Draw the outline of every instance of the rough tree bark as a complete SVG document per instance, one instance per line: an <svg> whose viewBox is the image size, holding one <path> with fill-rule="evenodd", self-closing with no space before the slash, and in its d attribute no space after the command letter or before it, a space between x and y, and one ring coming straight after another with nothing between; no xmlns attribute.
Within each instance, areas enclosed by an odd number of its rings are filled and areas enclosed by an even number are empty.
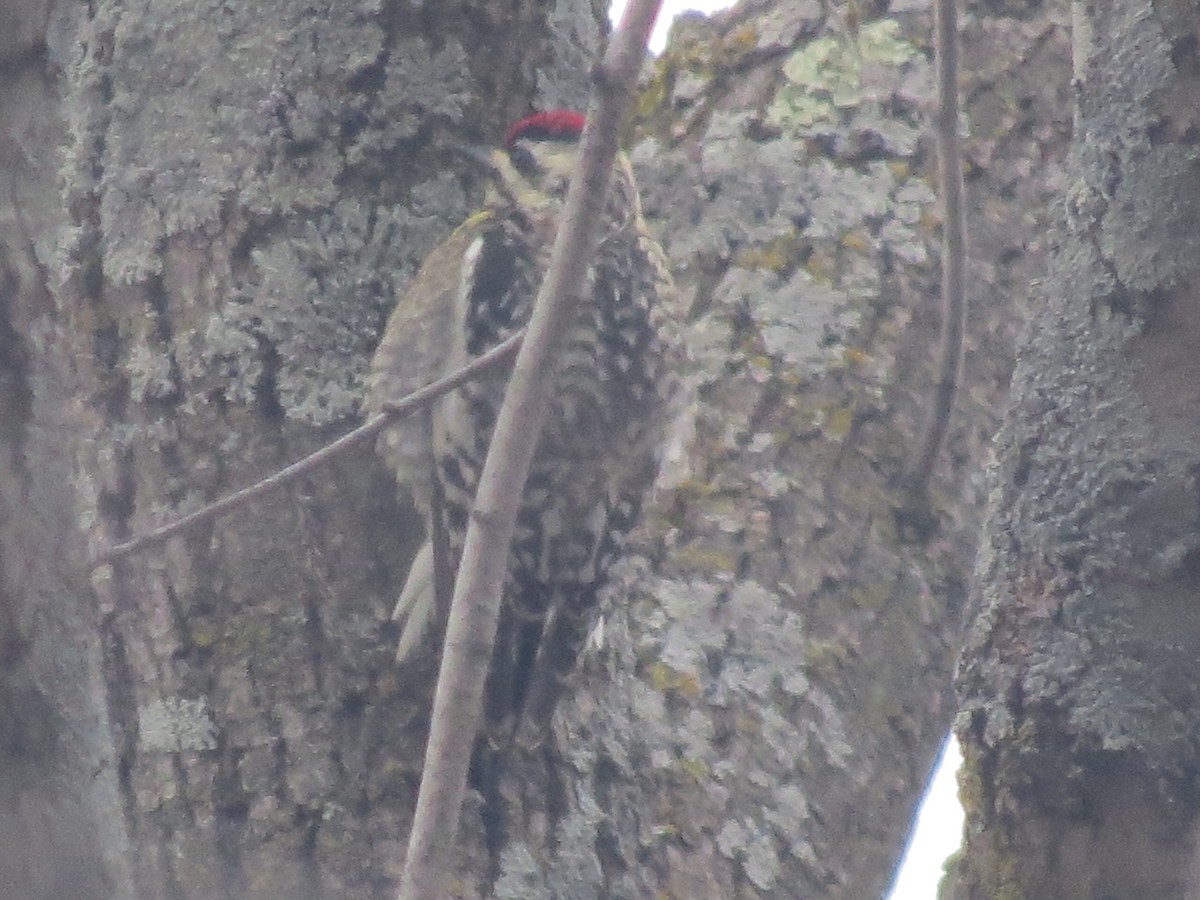
<svg viewBox="0 0 1200 900"><path fill-rule="evenodd" d="M680 31L647 87L647 100L672 113L651 138L635 148L648 213L666 223L662 233L690 294L701 395L692 475L663 504L647 532L651 571L638 582L628 624L633 651L613 652L588 716L568 734L581 774L575 788L608 816L621 809L617 835L643 834L667 896L861 898L882 894L953 701L941 674L955 656L981 495L972 478L1001 409L1017 309L1026 280L1040 277L1045 205L1061 175L1058 161L1067 133L1067 49L1060 8L980 13L967 17L965 59L973 259L967 378L948 454L925 517L898 510L894 481L924 410L936 343L935 224L929 220L928 147L919 133L930 84L925 16L860 23L849 42L845 20L823 18L815 3L739 11ZM617 773L640 772L636 792Z"/></svg>
<svg viewBox="0 0 1200 900"><path fill-rule="evenodd" d="M979 565L980 607L960 676L966 704L958 729L967 751L967 846L957 870L955 897L1200 897L1196 772L1200 770L1200 623L1197 601L1200 435L1200 269L1196 247L1200 209L1200 173L1196 170L1199 4L1160 5L1124 0L1074 6L1075 135L1062 221L1051 269L1020 346L1010 411L999 439L991 485L994 499Z"/></svg>
<svg viewBox="0 0 1200 900"><path fill-rule="evenodd" d="M5 102L29 106L24 118L6 117L6 265L5 570L11 764L13 839L4 852L15 896L379 896L395 873L419 769L428 683L400 683L391 664L386 617L416 535L386 474L368 452L347 459L270 503L86 578L81 569L87 553L265 474L343 429L355 416L365 362L403 281L433 242L470 209L462 182L432 148L441 134L489 141L538 94L547 102L576 105L586 97L586 65L598 43L597 10L590 4L245 3L211 7L165 2L144 5L6 4L21 21L5 63L25 79ZM91 888L64 892L60 867L75 856ZM45 798L79 806L76 822L36 807ZM43 816L57 840L21 839ZM28 861L27 847L45 847L45 862Z"/></svg>
<svg viewBox="0 0 1200 900"><path fill-rule="evenodd" d="M394 887L415 791L432 673L395 670L387 618L419 527L370 453L351 456L270 502L87 577L85 555L271 471L354 422L363 368L397 292L426 250L470 207L470 190L432 149L444 133L486 142L531 103L581 105L600 36L591 3L364 3L92 4L3 1L0 67L0 569L0 897L385 897ZM858 22L795 3L754 3L709 25L685 27L648 79L643 119L650 134L634 147L647 200L683 276L700 398L691 471L661 496L559 728L555 753L514 765L512 826L495 891L502 896L869 896L882 890L952 709L947 688L980 502L971 480L1000 404L1014 317L1014 288L1039 274L1037 229L1061 140L1062 34L1052 9L977 16L967 24L971 178L976 289L965 394L928 510L904 511L894 483L923 412L936 332L936 235L923 111L930 96L926 10ZM466 817L459 891L477 895L488 869L479 826Z"/></svg>

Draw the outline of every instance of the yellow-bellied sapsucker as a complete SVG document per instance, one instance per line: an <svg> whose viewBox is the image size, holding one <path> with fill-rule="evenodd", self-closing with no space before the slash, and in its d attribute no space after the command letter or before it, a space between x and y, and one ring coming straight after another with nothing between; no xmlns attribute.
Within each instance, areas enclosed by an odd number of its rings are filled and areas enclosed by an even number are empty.
<svg viewBox="0 0 1200 900"><path fill-rule="evenodd" d="M658 454L676 394L676 345L663 326L662 298L671 287L662 252L646 231L629 162L618 156L600 240L583 288L585 295L570 330L556 378L554 399L525 487L510 555L497 638L485 695L486 720L490 726L517 725L523 712L545 723L596 615L597 595L655 477ZM367 409L378 411L431 379L452 372L525 326L548 262L585 118L576 112L552 111L529 115L508 129L503 146L485 157L489 185L484 209L472 216L430 254L392 316L374 358L368 382ZM441 521L430 521L429 539L414 561L393 616L402 628L397 657L404 660L418 647L440 647L450 586L442 568L454 571L463 545L469 513L511 365L440 399L427 417L405 420L384 432L380 449L422 506ZM435 550L441 535L445 552Z"/></svg>

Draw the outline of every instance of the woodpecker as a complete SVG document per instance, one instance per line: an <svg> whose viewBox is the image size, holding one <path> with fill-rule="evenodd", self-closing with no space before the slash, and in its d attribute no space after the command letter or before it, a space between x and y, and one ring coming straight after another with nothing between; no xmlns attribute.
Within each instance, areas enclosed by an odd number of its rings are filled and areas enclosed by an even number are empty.
<svg viewBox="0 0 1200 900"><path fill-rule="evenodd" d="M672 286L662 250L646 230L629 160L618 155L599 240L557 372L553 401L524 489L510 553L496 642L485 692L486 725L512 733L524 717L545 725L597 614L598 594L655 478L659 451L678 396L678 348L663 307ZM367 383L366 410L377 413L422 384L459 368L525 326L548 263L585 119L577 111L555 110L530 114L510 127L500 148L480 157L488 185L484 205L429 255L390 319L373 360ZM440 399L424 417L402 421L383 432L380 451L428 516L428 539L415 558L392 617L402 629L396 655L403 662L421 648L440 649L452 579L464 541L471 507L511 365Z"/></svg>

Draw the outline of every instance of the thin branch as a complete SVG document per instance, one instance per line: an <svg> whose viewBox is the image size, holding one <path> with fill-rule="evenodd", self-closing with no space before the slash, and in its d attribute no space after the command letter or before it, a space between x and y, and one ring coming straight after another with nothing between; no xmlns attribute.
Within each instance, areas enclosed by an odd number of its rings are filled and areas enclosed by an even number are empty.
<svg viewBox="0 0 1200 900"><path fill-rule="evenodd" d="M631 0L595 77L595 98L581 141L579 159L552 254L499 415L477 491L450 609L418 800L398 900L434 900L443 896L450 852L455 845L470 757L478 730L484 684L494 642L513 527L530 464L554 386L551 374L597 239L620 129L661 0Z"/></svg>
<svg viewBox="0 0 1200 900"><path fill-rule="evenodd" d="M393 404L388 405L385 410L340 438L298 461L258 482L191 513L132 539L100 551L87 563L89 571L161 543L190 528L228 514L312 471L347 450L372 438L387 425L404 417L467 382L479 377L512 356L517 350L524 335L523 330L513 335L458 370L417 390Z"/></svg>
<svg viewBox="0 0 1200 900"><path fill-rule="evenodd" d="M943 208L942 299L942 318L939 342L939 371L929 415L907 474L907 485L912 496L923 494L929 482L948 428L962 367L964 326L966 313L965 276L967 249L961 152L958 135L959 117L958 74L959 54L956 0L937 0L935 15L935 41L937 52L938 107L935 126L940 172L940 190Z"/></svg>

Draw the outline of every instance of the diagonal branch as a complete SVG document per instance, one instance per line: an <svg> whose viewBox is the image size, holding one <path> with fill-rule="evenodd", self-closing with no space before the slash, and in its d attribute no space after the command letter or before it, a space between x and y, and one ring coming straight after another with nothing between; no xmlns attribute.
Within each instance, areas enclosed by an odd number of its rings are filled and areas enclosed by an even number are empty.
<svg viewBox="0 0 1200 900"><path fill-rule="evenodd" d="M458 370L423 387L387 407L384 411L335 441L264 479L182 517L125 542L103 549L90 559L88 566L89 571L157 545L190 528L228 514L285 485L338 456L343 452L372 438L387 425L404 417L463 384L480 377L515 354L525 334L523 329Z"/></svg>
<svg viewBox="0 0 1200 900"><path fill-rule="evenodd" d="M553 374L566 323L572 315L597 238L621 127L661 0L631 0L602 63L595 72L595 99L582 137L578 164L572 179L552 257L527 327L527 336L516 361L478 487L451 605L419 795L398 897L402 900L435 900L443 895L449 852L455 844L471 751L477 734L485 679L492 653L512 533L528 471L553 390Z"/></svg>

